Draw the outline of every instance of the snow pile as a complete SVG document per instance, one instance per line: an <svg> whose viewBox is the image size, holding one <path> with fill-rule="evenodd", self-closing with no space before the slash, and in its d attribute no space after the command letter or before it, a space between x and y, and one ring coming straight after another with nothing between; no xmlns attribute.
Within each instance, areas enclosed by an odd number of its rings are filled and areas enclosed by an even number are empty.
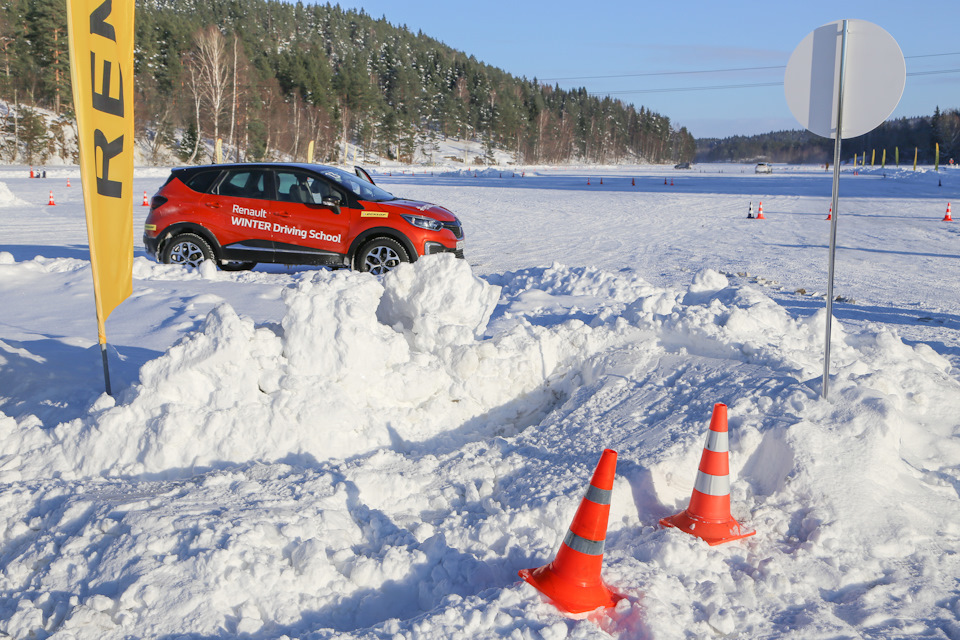
<svg viewBox="0 0 960 640"><path fill-rule="evenodd" d="M183 634L333 637L595 637L599 629L621 638L739 635L910 635L953 624L940 604L958 564L937 549L960 541L960 526L941 514L955 512L959 391L948 362L924 345L910 347L883 327L837 336L834 402L819 400L816 371L823 317L797 320L757 289L733 285L717 271L702 270L686 288L659 289L633 274L555 265L479 280L463 260L440 256L405 266L382 279L351 272L305 272L282 293L286 312L279 324L257 325L223 303L210 312L202 327L141 368L141 381L115 404L104 395L86 416L47 429L35 419L0 416L2 480L24 489L1 494L8 554L0 592L31 591L6 608L0 630L17 638L50 630L97 638ZM563 537L600 450L607 445L620 451L603 577L627 598L615 609L589 620L565 620L515 573L548 562ZM657 519L686 507L714 402L730 405L733 514L760 532L746 541L713 549L676 530L657 528Z"/></svg>
<svg viewBox="0 0 960 640"><path fill-rule="evenodd" d="M29 203L15 196L10 190L6 183L0 182L0 208L19 207L29 206Z"/></svg>

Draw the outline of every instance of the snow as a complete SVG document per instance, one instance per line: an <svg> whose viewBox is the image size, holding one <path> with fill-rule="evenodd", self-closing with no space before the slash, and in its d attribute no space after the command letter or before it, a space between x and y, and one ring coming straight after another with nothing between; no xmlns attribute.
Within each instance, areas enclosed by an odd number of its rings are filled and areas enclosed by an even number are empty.
<svg viewBox="0 0 960 640"><path fill-rule="evenodd" d="M29 179L27 166L0 169L0 638L546 638L960 638L960 518L960 294L958 228L941 220L960 183L954 170L844 169L841 185L830 395L821 399L830 173L821 168L777 166L771 175L754 175L752 165L699 165L682 174L666 167L540 167L395 171L382 166L375 179L397 195L444 204L465 223L467 261L436 255L383 276L264 264L245 274L155 264L135 242L134 292L106 322L114 398L104 390L77 168L48 168L48 179ZM551 561L570 524L600 453L608 447L619 451L602 578L625 598L615 609L565 617L516 573ZM732 515L758 534L717 548L657 522L688 505L713 405L729 405ZM162 184L167 171L144 167L134 181L135 238L148 210L139 203ZM746 220L748 205L763 201L765 221Z"/></svg>

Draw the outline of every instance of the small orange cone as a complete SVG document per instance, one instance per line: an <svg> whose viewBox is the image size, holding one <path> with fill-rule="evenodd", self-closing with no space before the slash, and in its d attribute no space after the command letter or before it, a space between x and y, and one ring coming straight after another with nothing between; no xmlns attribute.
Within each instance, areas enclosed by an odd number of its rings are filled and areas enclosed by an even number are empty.
<svg viewBox="0 0 960 640"><path fill-rule="evenodd" d="M33 167L30 167L30 173L29 177L31 178L35 178L34 173Z"/></svg>
<svg viewBox="0 0 960 640"><path fill-rule="evenodd" d="M708 437L703 451L693 492L687 509L677 515L661 519L660 524L666 527L676 527L713 545L744 538L756 534L755 530L745 530L732 516L730 510L727 408L725 404L717 403L714 408Z"/></svg>
<svg viewBox="0 0 960 640"><path fill-rule="evenodd" d="M603 185L603 180L601 176L600 181L600 185Z"/></svg>
<svg viewBox="0 0 960 640"><path fill-rule="evenodd" d="M632 178L631 181L631 186L636 186L635 183L635 178Z"/></svg>
<svg viewBox="0 0 960 640"><path fill-rule="evenodd" d="M942 221L952 221L951 211L951 207L949 202L948 202L945 216Z"/></svg>
<svg viewBox="0 0 960 640"><path fill-rule="evenodd" d="M672 178L671 178L670 182L670 186L674 186L674 182Z"/></svg>
<svg viewBox="0 0 960 640"><path fill-rule="evenodd" d="M832 220L832 207L831 208L830 206L828 215L826 219L827 220Z"/></svg>
<svg viewBox="0 0 960 640"><path fill-rule="evenodd" d="M149 206L148 196L146 191L144 191L143 196L142 206Z"/></svg>
<svg viewBox="0 0 960 640"><path fill-rule="evenodd" d="M541 568L520 570L519 575L553 601L558 608L568 613L584 613L600 607L613 607L622 597L610 590L603 582L600 575L616 465L617 451L605 449L595 470L593 476L569 529L553 561Z"/></svg>
<svg viewBox="0 0 960 640"><path fill-rule="evenodd" d="M666 176L664 180L664 185L667 185L668 184Z"/></svg>
<svg viewBox="0 0 960 640"><path fill-rule="evenodd" d="M67 178L66 183L66 187L70 188L71 187L70 180L71 179Z"/></svg>
<svg viewBox="0 0 960 640"><path fill-rule="evenodd" d="M590 186L591 182L590 184L590 180L588 177L587 181L587 185Z"/></svg>
<svg viewBox="0 0 960 640"><path fill-rule="evenodd" d="M55 205L54 198L52 191L52 190L49 193L48 207L49 206L53 206Z"/></svg>
<svg viewBox="0 0 960 640"><path fill-rule="evenodd" d="M757 219L766 219L763 214L762 207L762 201L760 201L758 205L758 212L756 218Z"/></svg>

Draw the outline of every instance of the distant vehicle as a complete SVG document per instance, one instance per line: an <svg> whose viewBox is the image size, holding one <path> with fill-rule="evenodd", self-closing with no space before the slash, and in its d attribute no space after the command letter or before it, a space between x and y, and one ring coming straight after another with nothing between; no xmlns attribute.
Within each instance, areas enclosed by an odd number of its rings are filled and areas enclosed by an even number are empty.
<svg viewBox="0 0 960 640"><path fill-rule="evenodd" d="M679 163L674 166L675 169L691 169L691 164L688 162L681 162L683 163Z"/></svg>
<svg viewBox="0 0 960 640"><path fill-rule="evenodd" d="M773 169L772 165L768 163L758 163L755 168L755 173L772 173Z"/></svg>
<svg viewBox="0 0 960 640"><path fill-rule="evenodd" d="M459 219L446 208L422 202L400 199L375 185L367 172L358 167L355 175L329 166L301 163L245 163L175 168L153 199L145 224L143 240L147 253L162 262L196 267L205 260L215 260L222 270L248 270L259 262L347 267L379 275L423 255L448 252L463 258L464 233Z"/></svg>

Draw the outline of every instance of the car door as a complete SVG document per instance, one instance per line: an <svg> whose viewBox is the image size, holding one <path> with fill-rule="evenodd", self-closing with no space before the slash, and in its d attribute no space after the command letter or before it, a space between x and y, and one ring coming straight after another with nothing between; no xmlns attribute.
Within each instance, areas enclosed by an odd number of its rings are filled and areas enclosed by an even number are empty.
<svg viewBox="0 0 960 640"><path fill-rule="evenodd" d="M270 262L274 260L274 227L276 215L272 206L273 190L272 177L268 170L260 168L233 168L225 171L223 177L203 199L203 205L210 214L205 218L210 222L206 225L213 232L222 248L223 260Z"/></svg>
<svg viewBox="0 0 960 640"><path fill-rule="evenodd" d="M340 264L349 244L350 215L348 210L338 205L346 201L344 195L326 180L310 172L297 169L276 169L275 173L278 204L288 215L282 224L274 228L275 249L279 262L314 264Z"/></svg>

